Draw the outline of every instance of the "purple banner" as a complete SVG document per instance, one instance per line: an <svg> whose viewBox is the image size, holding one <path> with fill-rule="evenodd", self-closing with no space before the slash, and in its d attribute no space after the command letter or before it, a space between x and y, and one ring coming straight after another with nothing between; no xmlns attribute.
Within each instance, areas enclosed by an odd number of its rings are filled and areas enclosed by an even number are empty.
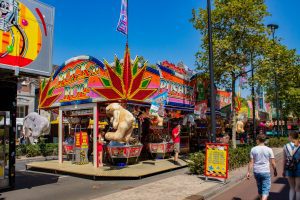
<svg viewBox="0 0 300 200"><path fill-rule="evenodd" d="M121 7L120 17L119 20L117 28L117 32L118 31L126 35L127 35L128 28L127 11L127 0L122 0Z"/></svg>

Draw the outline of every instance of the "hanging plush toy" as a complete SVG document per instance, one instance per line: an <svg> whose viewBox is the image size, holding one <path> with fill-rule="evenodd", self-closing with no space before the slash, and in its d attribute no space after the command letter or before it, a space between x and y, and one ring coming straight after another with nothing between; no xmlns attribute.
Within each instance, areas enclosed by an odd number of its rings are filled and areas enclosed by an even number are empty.
<svg viewBox="0 0 300 200"><path fill-rule="evenodd" d="M244 124L245 118L245 116L241 115L239 117L238 115L238 120L236 126L236 132L240 134L240 133L244 133L245 131L244 130L244 126L245 122Z"/></svg>
<svg viewBox="0 0 300 200"><path fill-rule="evenodd" d="M153 114L152 116L151 114L151 123L152 125L163 126L163 118L161 117L157 114Z"/></svg>

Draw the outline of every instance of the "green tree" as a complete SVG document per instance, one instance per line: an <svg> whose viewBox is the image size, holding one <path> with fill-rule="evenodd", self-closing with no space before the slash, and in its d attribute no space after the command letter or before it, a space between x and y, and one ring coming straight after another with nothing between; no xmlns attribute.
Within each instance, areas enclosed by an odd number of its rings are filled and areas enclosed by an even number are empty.
<svg viewBox="0 0 300 200"><path fill-rule="evenodd" d="M254 58L259 58L262 50L261 46L265 44L267 40L266 33L266 28L263 23L264 18L269 15L264 0L214 0L214 8L212 11L213 46L214 60L214 71L216 79L216 83L232 89L232 100L233 108L235 107L235 89L236 79L242 74L245 67L249 65L251 56ZM197 65L200 72L208 73L208 49L207 18L207 14L206 10L201 8L197 11L193 10L192 14L193 14L191 21L196 29L199 30L203 37L202 38L201 50L196 53ZM233 109L232 116L232 133L233 147L236 148L236 124L237 118L235 109Z"/></svg>
<svg viewBox="0 0 300 200"><path fill-rule="evenodd" d="M266 89L267 93L267 101L271 102L275 105L276 98L275 91L277 88L278 92L278 97L281 105L281 112L284 118L286 118L290 115L293 115L295 117L300 117L300 107L299 109L300 101L300 68L299 57L296 53L296 49L289 49L284 45L281 44L280 41L271 41L271 48L267 49L265 52L264 58L259 63L260 66L257 70L255 75L257 84L261 85ZM277 77L277 83L275 86L275 77Z"/></svg>

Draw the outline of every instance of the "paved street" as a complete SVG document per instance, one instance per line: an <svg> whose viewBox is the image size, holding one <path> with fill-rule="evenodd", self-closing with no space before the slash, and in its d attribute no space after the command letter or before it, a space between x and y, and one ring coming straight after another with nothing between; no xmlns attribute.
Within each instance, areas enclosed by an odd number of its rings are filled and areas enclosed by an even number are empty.
<svg viewBox="0 0 300 200"><path fill-rule="evenodd" d="M258 196L257 194L257 190L255 180L252 176L250 180L244 180L243 182L221 194L218 194L218 196L212 198L212 200L256 200ZM270 194L269 199L272 200L283 200L288 199L288 191L289 189L287 180L281 176L282 172L282 165L283 159L281 158L277 161L278 177L272 177L272 185Z"/></svg>
<svg viewBox="0 0 300 200"><path fill-rule="evenodd" d="M203 181L198 175L187 175L188 169L186 168L138 180L103 180L95 181L88 179L77 177L36 172L25 171L25 163L31 160L18 160L17 165L16 190L1 193L0 198L7 199L20 199L24 200L28 199L33 200L41 199L45 200L60 199L68 200L87 199L101 200L110 199L129 199L134 200L147 199L158 200L163 199L168 200L179 199L177 200L188 199L192 199L197 200L202 196L216 200L222 199L223 200L239 199L250 200L257 198L256 186L253 177L250 181L244 180L235 187L235 183L245 177L246 171L246 167L244 167L234 170L229 173L230 179L228 184L224 185L220 182ZM271 195L272 199L285 199L287 192L287 187L285 179L279 177L273 180ZM282 171L281 163L283 161L275 155L282 155L282 148L273 149L275 156L279 159L277 163L280 175ZM226 191L227 187L233 187L233 188ZM216 193L220 196L211 197Z"/></svg>
<svg viewBox="0 0 300 200"><path fill-rule="evenodd" d="M48 173L31 172L25 171L25 163L29 161L19 161L18 159L16 167L17 171L16 182L16 190L0 193L0 199L17 200L15 199L30 200L42 200L65 199L63 200L91 199L98 198L102 196L117 192L122 191L140 186L149 183L163 179L175 176L175 175L184 174L187 170L187 168L182 169L146 178L139 180L102 180L96 181L84 178L61 175L47 174Z"/></svg>

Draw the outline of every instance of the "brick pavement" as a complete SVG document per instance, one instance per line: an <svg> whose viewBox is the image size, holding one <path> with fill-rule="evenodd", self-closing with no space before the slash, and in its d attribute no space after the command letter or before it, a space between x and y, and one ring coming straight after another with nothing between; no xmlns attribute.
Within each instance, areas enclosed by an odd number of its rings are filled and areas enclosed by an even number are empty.
<svg viewBox="0 0 300 200"><path fill-rule="evenodd" d="M145 200L149 199L154 200L162 200L160 199L169 200L197 200L206 199L229 188L234 186L244 180L247 169L247 166L231 171L229 174L229 178L227 181L227 185L219 182L203 181L199 176L186 174L177 175L172 177L161 180L140 186L105 196L94 199L95 200L109 200L113 199L124 200ZM282 156L282 148L274 148L273 150L276 157Z"/></svg>

